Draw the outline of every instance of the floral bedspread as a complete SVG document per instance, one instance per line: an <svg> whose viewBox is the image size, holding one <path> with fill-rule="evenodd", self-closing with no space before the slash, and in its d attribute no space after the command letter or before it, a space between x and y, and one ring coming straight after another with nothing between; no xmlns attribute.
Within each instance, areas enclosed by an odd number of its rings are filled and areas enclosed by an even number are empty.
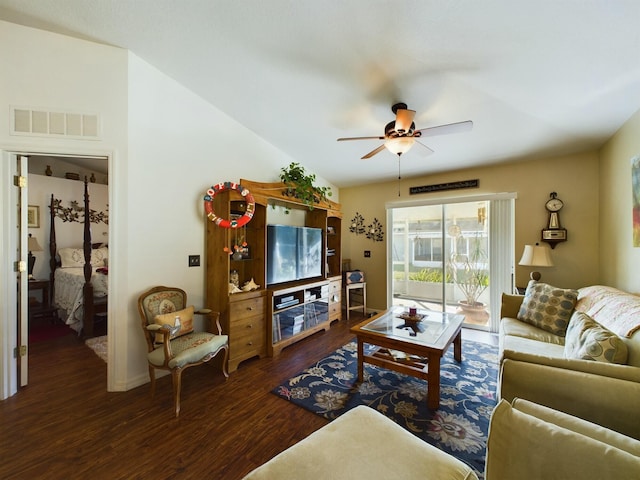
<svg viewBox="0 0 640 480"><path fill-rule="evenodd" d="M84 313L83 302L83 295L84 277L83 268L79 267L73 267L69 268L56 268L54 280L55 284L54 303L65 323L79 333L83 326L83 317ZM108 292L108 276L104 274L96 272L96 268L94 267L91 281L94 289L94 297L101 297L107 296Z"/></svg>

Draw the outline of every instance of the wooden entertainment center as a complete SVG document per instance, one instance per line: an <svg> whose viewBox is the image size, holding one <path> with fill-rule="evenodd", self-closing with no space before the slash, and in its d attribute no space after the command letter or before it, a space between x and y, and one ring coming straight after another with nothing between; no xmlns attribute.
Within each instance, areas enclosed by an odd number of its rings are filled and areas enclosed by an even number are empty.
<svg viewBox="0 0 640 480"><path fill-rule="evenodd" d="M241 362L250 358L278 355L283 348L321 330L328 330L332 321L341 320L341 293L342 289L341 264L341 213L339 203L323 200L315 203L312 209L296 198L288 196L285 183L260 183L241 179L240 184L250 192L255 201L253 217L243 228L222 228L207 220L206 264L207 268L207 307L220 312L220 319L224 333L229 335L229 372L235 371ZM305 226L322 229L323 258L321 275L312 279L267 286L267 210L275 205L291 210L304 210ZM247 201L238 191L229 189L216 194L212 206L217 216L229 219L246 213ZM231 271L237 274L240 289L252 280L259 288L230 294ZM248 247L239 255L232 255L234 245L240 245L244 241Z"/></svg>

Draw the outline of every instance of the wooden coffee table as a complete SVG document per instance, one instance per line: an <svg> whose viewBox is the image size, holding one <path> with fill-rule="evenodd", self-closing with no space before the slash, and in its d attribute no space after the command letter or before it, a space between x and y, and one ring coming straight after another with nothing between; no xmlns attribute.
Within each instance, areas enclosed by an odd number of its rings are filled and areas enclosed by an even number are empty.
<svg viewBox="0 0 640 480"><path fill-rule="evenodd" d="M440 401L440 363L442 357L452 343L454 344L454 357L459 363L462 359L461 350L461 329L465 316L454 314L424 310L418 310L415 318L410 317L405 307L393 307L351 328L351 332L357 335L358 349L358 380L362 383L364 362L427 380L427 406L431 409L438 409ZM372 352L364 355L364 343L376 346Z"/></svg>

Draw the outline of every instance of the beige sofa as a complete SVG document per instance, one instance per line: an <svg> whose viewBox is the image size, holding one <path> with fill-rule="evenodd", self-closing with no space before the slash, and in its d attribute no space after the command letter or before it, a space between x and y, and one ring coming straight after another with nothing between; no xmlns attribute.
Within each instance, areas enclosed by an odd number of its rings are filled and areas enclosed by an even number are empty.
<svg viewBox="0 0 640 480"><path fill-rule="evenodd" d="M583 359L567 354L566 338L518 319L525 296L517 295L503 295L502 303L500 333L500 353L501 365L499 383L499 397L508 401L518 397L565 412L640 440L640 297L610 287L600 286L590 286L578 290L574 313L568 323L570 330L578 311L585 314L599 324L615 334L626 351L626 359L624 365Z"/></svg>
<svg viewBox="0 0 640 480"><path fill-rule="evenodd" d="M586 421L517 398L512 404L502 400L493 412L489 429L485 475L485 480L564 480L575 477L584 480L611 478L640 478L640 442ZM470 480L479 478L467 465L421 440L386 417L369 407L360 406L351 410L248 474L244 480L288 480L292 478L322 480L383 480L396 479Z"/></svg>

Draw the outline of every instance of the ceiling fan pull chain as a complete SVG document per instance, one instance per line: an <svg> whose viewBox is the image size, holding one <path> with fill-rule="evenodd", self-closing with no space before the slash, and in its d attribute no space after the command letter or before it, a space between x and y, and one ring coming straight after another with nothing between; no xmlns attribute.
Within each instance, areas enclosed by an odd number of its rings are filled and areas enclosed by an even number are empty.
<svg viewBox="0 0 640 480"><path fill-rule="evenodd" d="M401 164L400 166L401 153L398 153L398 197L402 196L401 195L401 190L400 192L401 185L400 187L401 181Z"/></svg>

